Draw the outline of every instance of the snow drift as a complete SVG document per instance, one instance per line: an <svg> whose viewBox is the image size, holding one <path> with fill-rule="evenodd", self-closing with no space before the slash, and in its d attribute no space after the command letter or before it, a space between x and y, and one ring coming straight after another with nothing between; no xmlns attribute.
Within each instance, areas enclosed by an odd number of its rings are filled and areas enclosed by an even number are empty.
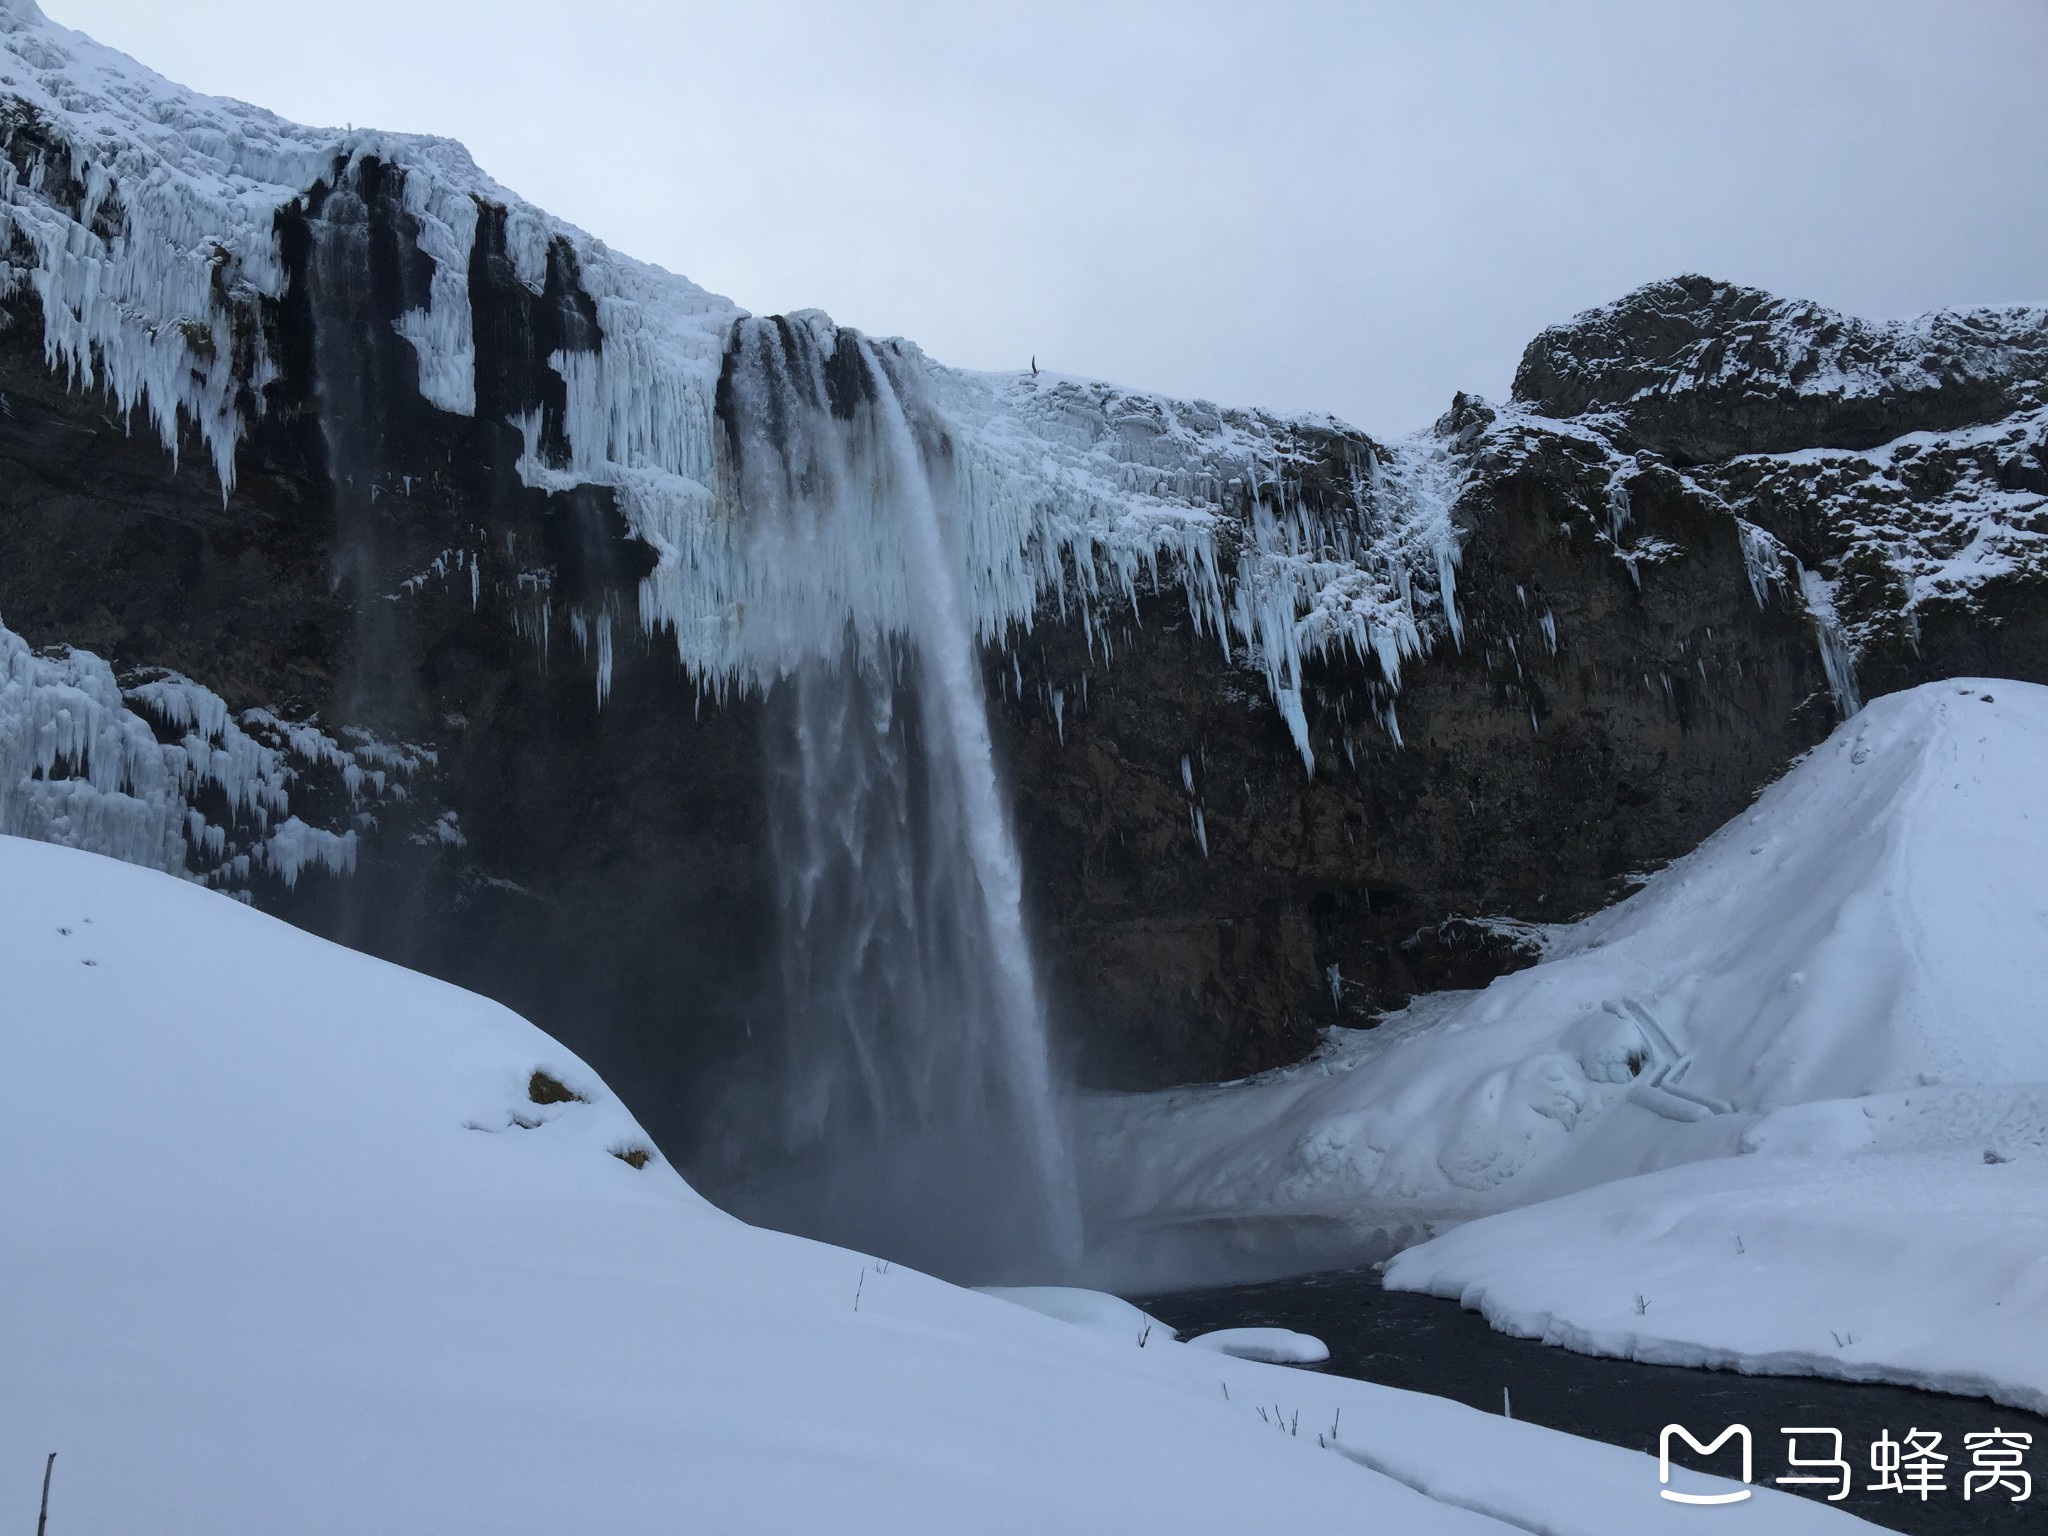
<svg viewBox="0 0 2048 1536"><path fill-rule="evenodd" d="M2038 1156L2038 1100L2048 1079L2048 824L2036 801L2048 750L2048 687L1962 679L1877 699L1764 793L1753 807L1616 907L1548 935L1546 959L1479 992L1426 996L1369 1033L1342 1033L1308 1063L1244 1084L1093 1101L1090 1161L1101 1206L1140 1226L1249 1226L1287 1216L1334 1227L1331 1247L1386 1251L1444 1225L1672 1165L1753 1152L1854 1152L1910 1093L1921 1132L1971 1156ZM1422 1275L1420 1255L1392 1274Z"/></svg>
<svg viewBox="0 0 2048 1536"><path fill-rule="evenodd" d="M1584 1351L1656 1363L1895 1382L2048 1412L2048 1091L2038 1089L2025 1107L2012 1106L1952 1147L1829 1157L1767 1154L1683 1165L1473 1222L1396 1258L1386 1271L1389 1286L1456 1297L1504 1331ZM1885 1105L1812 1106L1878 1128L1885 1108L1930 1096L1924 1091ZM2006 1162L1987 1162L1985 1141L2021 1148Z"/></svg>

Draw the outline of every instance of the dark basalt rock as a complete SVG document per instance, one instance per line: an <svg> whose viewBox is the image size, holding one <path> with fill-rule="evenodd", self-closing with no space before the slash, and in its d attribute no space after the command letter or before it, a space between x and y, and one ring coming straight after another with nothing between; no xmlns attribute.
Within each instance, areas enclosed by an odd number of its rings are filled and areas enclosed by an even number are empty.
<svg viewBox="0 0 2048 1536"><path fill-rule="evenodd" d="M1240 1075L1298 1059L1328 1024L1365 1025L1421 988L1478 985L1536 953L1526 929L1594 910L1722 823L1835 721L1811 621L1787 579L1759 591L1736 511L1816 569L1855 568L1857 497L1910 519L1965 473L2036 485L2039 451L1928 450L1917 478L1845 475L1839 488L1740 454L1787 446L1868 446L1909 427L1959 428L2018 409L2041 336L1966 316L1927 324L1950 358L1871 394L1811 389L1822 365L1882 372L1897 336L1752 293L1685 278L1539 337L1517 379L1517 397L1573 424L1460 398L1438 429L1468 473L1459 504L1461 641L1408 664L1398 690L1368 661L1311 663L1302 692L1318 771L1311 777L1259 674L1227 660L1171 591L1095 618L1116 638L1114 664L1049 604L1030 633L985 657L993 720L1014 800L1062 1049L1085 1080L1129 1087ZM651 562L601 488L549 495L521 483L512 415L539 412L541 456L565 464L561 386L546 357L605 343L565 245L537 296L514 279L493 210L483 209L470 275L479 411L463 418L422 401L412 352L389 327L421 276L393 172L352 181L372 261L340 275L315 258L333 187L280 216L291 295L258 316L282 369L242 450L239 483L225 504L200 452L178 464L45 368L34 294L17 291L0 332L0 615L33 643L89 646L123 668L168 667L208 684L235 706L365 725L440 753L402 807L379 806L354 877L254 884L258 905L308 927L505 1000L590 1058L677 1161L687 1163L719 1065L751 1030L773 1030L774 895L765 846L760 702L708 698L634 619L634 586ZM1866 688L1901 687L1956 666L2048 681L2039 578L2021 571L1993 626L1965 603L1871 666ZM1295 425L1304 503L1343 518L1364 437ZM610 696L600 708L590 655L558 627L569 610L614 625ZM321 327L349 337L360 377L322 380ZM360 808L312 806L338 826ZM461 842L431 832L450 811Z"/></svg>
<svg viewBox="0 0 2048 1536"><path fill-rule="evenodd" d="M1305 1052L1327 1024L1366 1025L1417 990L1478 984L1536 958L1530 943L1473 943L1476 915L1559 922L1611 902L1640 873L1692 847L1834 723L1810 624L1798 608L1755 600L1732 518L1669 472L1643 471L1632 481L1637 574L1601 533L1610 458L1584 440L1527 426L1501 428L1482 404L1463 398L1442 429L1469 435L1479 474L1458 507L1467 538L1458 581L1465 640L1408 672L1397 700L1401 745L1375 723L1376 668L1317 665L1306 693L1319 770L1305 777L1276 708L1168 601L1147 609L1144 630L1120 641L1116 666L1091 674L1080 635L1058 629L1023 648L1024 700L1005 705L1024 843L1038 883L1050 954L1084 1075L1100 1082L1156 1084L1263 1069ZM1071 704L1057 725L1036 701L1057 688ZM1181 755L1191 756L1192 796L1180 776ZM1192 828L1202 810L1206 855Z"/></svg>

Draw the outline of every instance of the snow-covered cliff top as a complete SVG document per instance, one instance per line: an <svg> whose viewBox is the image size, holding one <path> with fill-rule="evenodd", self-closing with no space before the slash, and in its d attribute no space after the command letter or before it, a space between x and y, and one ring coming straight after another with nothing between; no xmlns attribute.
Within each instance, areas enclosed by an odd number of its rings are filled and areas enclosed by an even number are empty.
<svg viewBox="0 0 2048 1536"><path fill-rule="evenodd" d="M2040 403L2048 380L2048 307L1943 311L1905 321L1877 322L1848 317L1811 302L1779 298L1762 291L1691 275L1653 283L1542 332L1526 349L1513 385L1514 398L1555 417L1610 413L1648 445L1697 459L1816 446L1869 448L1913 430L1954 428Z"/></svg>

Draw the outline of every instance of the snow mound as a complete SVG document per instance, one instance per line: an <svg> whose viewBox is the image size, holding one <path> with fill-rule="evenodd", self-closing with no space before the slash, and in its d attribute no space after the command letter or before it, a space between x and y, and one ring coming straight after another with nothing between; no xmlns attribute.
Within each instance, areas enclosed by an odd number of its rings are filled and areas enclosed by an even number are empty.
<svg viewBox="0 0 2048 1536"><path fill-rule="evenodd" d="M1215 1351L1229 1356L1279 1365L1304 1365L1324 1363L1331 1357L1327 1345L1312 1335L1277 1327L1240 1327L1212 1331L1186 1340L1190 1347Z"/></svg>
<svg viewBox="0 0 2048 1536"><path fill-rule="evenodd" d="M1389 1287L1457 1297L1502 1330L1587 1352L1668 1364L1885 1381L1992 1399L2039 1413L2048 1411L2048 1158L2036 1118L2031 1146L2022 1156L1970 1150L1862 1155L1843 1159L1765 1155L1716 1160L1663 1170L1471 1223L1397 1257L1386 1271Z"/></svg>
<svg viewBox="0 0 2048 1536"><path fill-rule="evenodd" d="M1941 1084L1945 1097L1919 1100L1913 1116L2026 1117L2048 1077L2048 819L2037 805L2042 764L2048 761L2048 687L2005 681L1959 679L1879 699L1838 729L1745 812L1621 904L1552 934L1547 958L1478 992L1424 997L1374 1031L1336 1035L1309 1063L1239 1085L1095 1099L1084 1106L1098 1203L1133 1220L1320 1216L1380 1233L1485 1214L1676 1163L1723 1157L1796 1134L1846 1136L1872 1116L1907 1113L1890 1097Z"/></svg>
<svg viewBox="0 0 2048 1536"><path fill-rule="evenodd" d="M489 1000L320 941L188 881L54 845L0 836L0 1039L11 1097L0 1127L0 1225L34 1239L0 1245L0 1484L33 1489L56 1449L53 1526L82 1532L647 1530L675 1522L728 1532L1121 1532L1371 1527L1448 1536L1539 1529L1592 1536L1639 1509L1643 1531L1670 1529L1650 1459L1422 1397L1061 1323L866 1256L745 1226L697 1198L587 1065ZM1735 1531L1848 1530L1833 1512L1762 1490Z"/></svg>

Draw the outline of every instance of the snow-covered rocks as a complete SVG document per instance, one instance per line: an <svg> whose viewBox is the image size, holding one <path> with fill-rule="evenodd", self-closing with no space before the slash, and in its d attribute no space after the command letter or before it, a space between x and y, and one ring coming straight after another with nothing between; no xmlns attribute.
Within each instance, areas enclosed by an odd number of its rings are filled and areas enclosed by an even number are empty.
<svg viewBox="0 0 2048 1536"><path fill-rule="evenodd" d="M1951 429L2039 406L2048 383L2048 309L2019 307L1933 314L1903 321L1873 323L1814 304L1691 274L1654 283L1542 332L1526 349L1514 382L1514 398L1555 417L1607 417L1617 436L1688 462L1817 447L1872 448L1910 432Z"/></svg>
<svg viewBox="0 0 2048 1536"><path fill-rule="evenodd" d="M234 714L217 694L190 679L158 669L120 681L102 658L75 648L39 654L0 622L0 835L26 836L106 855L240 892L260 873L291 887L309 869L344 875L355 866L356 828L315 826L294 812L292 793L308 776L326 777L347 805L403 802L408 781L433 758L427 749L379 742L360 730L346 731L348 746L309 722L288 722L261 708ZM460 836L449 819L443 833Z"/></svg>
<svg viewBox="0 0 2048 1536"><path fill-rule="evenodd" d="M1741 457L1694 474L1715 495L1802 549L1816 579L1826 572L1826 593L1815 606L1836 618L1852 653L1882 676L1912 669L1930 635L1944 621L1959 630L1975 622L1990 647L2003 643L1997 616L2021 593L2048 584L2048 408L2035 407L1999 419L1946 431L1917 431L1865 450L1813 449Z"/></svg>
<svg viewBox="0 0 2048 1536"><path fill-rule="evenodd" d="M1192 1337L1185 1342L1192 1348L1210 1350L1237 1358L1279 1365L1311 1365L1326 1362L1331 1354L1323 1341L1309 1334L1283 1328L1248 1326L1216 1330Z"/></svg>

